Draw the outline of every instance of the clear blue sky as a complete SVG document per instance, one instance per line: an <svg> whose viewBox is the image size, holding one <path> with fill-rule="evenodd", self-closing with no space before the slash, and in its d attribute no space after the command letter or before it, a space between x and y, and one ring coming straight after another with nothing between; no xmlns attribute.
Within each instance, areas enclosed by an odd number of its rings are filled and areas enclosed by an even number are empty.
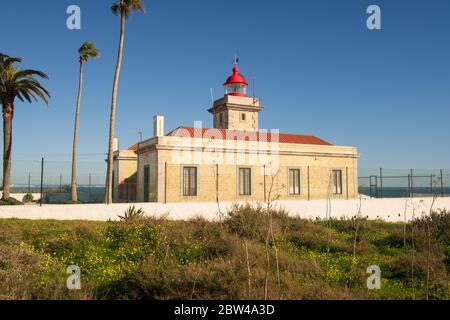
<svg viewBox="0 0 450 320"><path fill-rule="evenodd" d="M207 128L211 126L211 116L206 110L210 105L209 87L213 87L215 98L223 94L222 84L231 71L231 63L235 53L239 55L241 72L250 80L254 73L257 80L256 93L266 108L260 115L260 128L278 128L283 132L314 134L335 144L356 146L362 155L360 167L410 168L449 168L450 106L450 0L400 0L394 1L366 0L238 1L194 0L190 1L144 0L147 12L135 14L127 21L123 65L119 89L116 131L122 148L133 144L139 138L135 131L142 131L145 139L151 135L152 116L159 112L166 116L166 132L180 125L192 125L194 120L202 120ZM14 123L13 158L16 162L14 176L28 171L27 165L19 166L21 160L37 160L42 156L55 160L70 162L78 75L77 50L84 40L93 40L101 52L100 58L85 65L85 84L81 110L79 144L80 162L97 163L101 171L104 167L103 156L107 149L108 123L111 92L119 32L119 18L111 14L109 7L113 1L71 0L16 0L2 5L0 52L23 58L23 67L44 70L51 79L43 84L53 93L50 105L17 103ZM382 31L371 31L366 28L366 8L372 4L380 5L382 12ZM78 4L82 11L82 29L70 31L66 27L66 8L71 4Z"/></svg>

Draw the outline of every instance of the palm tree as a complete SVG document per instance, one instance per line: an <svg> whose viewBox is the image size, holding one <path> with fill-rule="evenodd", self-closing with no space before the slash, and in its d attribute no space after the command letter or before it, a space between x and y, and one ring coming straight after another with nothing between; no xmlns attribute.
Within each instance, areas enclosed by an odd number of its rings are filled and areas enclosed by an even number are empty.
<svg viewBox="0 0 450 320"><path fill-rule="evenodd" d="M106 187L105 200L106 204L112 203L112 187L113 181L112 177L113 173L113 144L115 133L115 124L116 102L118 84L121 67L123 48L124 41L125 21L131 14L134 11L144 11L144 6L141 0L118 0L111 6L111 10L116 16L120 15L121 20L120 29L120 36L117 60L113 85L111 106L110 117L109 136L108 155L107 164Z"/></svg>
<svg viewBox="0 0 450 320"><path fill-rule="evenodd" d="M98 50L92 42L87 41L82 44L78 51L79 53L79 85L75 118L74 131L73 144L72 165L71 188L71 201L78 202L76 183L76 170L77 150L78 130L78 126L80 107L82 93L83 79L83 63L87 61L91 58L94 58L98 56Z"/></svg>
<svg viewBox="0 0 450 320"><path fill-rule="evenodd" d="M3 118L3 124L4 146L3 153L3 193L2 198L7 200L10 196L11 172L12 125L14 113L14 101L16 97L23 101L25 100L31 103L32 99L37 102L39 97L48 105L47 97L49 98L50 94L39 82L35 77L38 76L48 80L48 76L43 72L35 70L21 70L13 64L22 62L21 58L13 57L0 53L0 102L2 106Z"/></svg>

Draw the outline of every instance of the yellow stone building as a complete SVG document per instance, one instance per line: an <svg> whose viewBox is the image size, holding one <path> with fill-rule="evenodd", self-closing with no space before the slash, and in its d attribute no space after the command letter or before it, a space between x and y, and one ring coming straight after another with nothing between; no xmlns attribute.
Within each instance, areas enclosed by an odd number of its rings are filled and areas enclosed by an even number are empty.
<svg viewBox="0 0 450 320"><path fill-rule="evenodd" d="M330 198L347 199L357 197L358 191L357 178L357 162L359 155L355 147L336 146L314 136L306 135L281 133L276 130L259 130L258 114L263 109L258 98L247 97L247 83L235 64L232 74L225 83L225 95L214 102L209 111L213 117L214 128L203 128L201 123L196 122L193 127L180 127L164 135L164 117L160 115L155 116L153 122L153 137L138 143L126 150L116 150L114 156L114 202L165 202L301 200Z"/></svg>

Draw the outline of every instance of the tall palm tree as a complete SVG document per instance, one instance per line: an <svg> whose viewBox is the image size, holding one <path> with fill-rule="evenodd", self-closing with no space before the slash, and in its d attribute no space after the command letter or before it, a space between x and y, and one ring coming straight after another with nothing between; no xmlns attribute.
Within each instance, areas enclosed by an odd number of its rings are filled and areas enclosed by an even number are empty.
<svg viewBox="0 0 450 320"><path fill-rule="evenodd" d="M112 203L112 187L113 181L112 177L113 173L113 143L115 135L115 124L116 102L118 84L121 67L122 58L124 42L125 20L130 16L133 11L144 11L144 6L142 0L118 0L111 6L111 10L116 16L120 16L121 20L120 29L120 36L117 60L113 85L111 106L110 117L109 136L108 155L107 164L106 187L105 200L106 204Z"/></svg>
<svg viewBox="0 0 450 320"><path fill-rule="evenodd" d="M47 106L50 94L39 82L36 78L37 76L48 80L48 76L43 72L35 70L21 70L13 64L22 62L21 58L13 57L0 53L0 102L2 106L3 118L3 133L4 137L3 162L3 193L2 198L7 200L10 196L11 174L12 126L12 122L14 114L14 102L16 97L22 101L27 100L30 104L33 100L38 103L38 98L42 99Z"/></svg>
<svg viewBox="0 0 450 320"><path fill-rule="evenodd" d="M77 151L78 129L79 116L81 100L83 84L83 63L87 61L91 58L94 58L98 56L98 50L92 42L87 41L82 44L78 51L79 53L79 84L75 117L74 131L73 144L72 165L71 188L71 200L75 202L78 201L76 183L76 169Z"/></svg>

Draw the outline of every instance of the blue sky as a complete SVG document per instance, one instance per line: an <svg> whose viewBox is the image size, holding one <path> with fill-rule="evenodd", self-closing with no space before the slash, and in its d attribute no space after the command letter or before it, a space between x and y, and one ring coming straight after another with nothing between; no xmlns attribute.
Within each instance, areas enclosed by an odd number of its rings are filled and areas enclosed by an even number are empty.
<svg viewBox="0 0 450 320"><path fill-rule="evenodd" d="M260 128L278 128L283 132L314 134L335 144L357 146L361 154L360 167L413 168L448 168L450 155L448 140L450 136L450 29L448 25L450 0L401 0L393 1L367 0L237 1L197 0L188 1L144 0L147 13L135 14L127 21L123 65L119 88L116 132L122 148L133 144L138 138L136 131L142 131L145 139L151 136L153 114L162 113L166 118L166 132L180 125L193 125L194 120L202 120L207 128L211 126L211 116L206 110L210 105L210 86L216 98L223 94L222 84L231 71L233 57L236 52L240 59L240 69L250 83L253 74L256 78L256 93L265 109L260 115ZM100 58L86 63L80 122L79 148L81 172L104 170L103 155L107 150L108 120L120 22L109 10L112 1L96 0L54 0L17 0L2 5L1 34L0 52L23 58L23 67L44 70L51 79L44 84L52 93L51 105L16 103L13 144L14 175L22 175L28 170L29 162L44 156L53 162L70 163L78 77L77 50L84 40L93 40L101 52ZM382 14L382 29L373 31L366 29L366 8L372 4L380 5ZM81 6L82 30L66 29L66 9L71 3ZM59 171L57 166L50 166L50 170Z"/></svg>

